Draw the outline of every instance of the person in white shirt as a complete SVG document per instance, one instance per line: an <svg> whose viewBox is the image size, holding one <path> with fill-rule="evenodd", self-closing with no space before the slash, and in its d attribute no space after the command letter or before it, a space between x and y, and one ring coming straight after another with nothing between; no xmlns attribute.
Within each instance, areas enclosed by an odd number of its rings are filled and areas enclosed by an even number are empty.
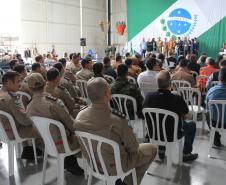
<svg viewBox="0 0 226 185"><path fill-rule="evenodd" d="M155 92L158 88L157 82L156 80L156 76L158 72L155 70L158 68L157 63L158 63L156 59L154 58L149 58L146 63L146 66L147 70L139 74L139 75L137 79L138 84L140 89L143 96L144 98L148 92Z"/></svg>

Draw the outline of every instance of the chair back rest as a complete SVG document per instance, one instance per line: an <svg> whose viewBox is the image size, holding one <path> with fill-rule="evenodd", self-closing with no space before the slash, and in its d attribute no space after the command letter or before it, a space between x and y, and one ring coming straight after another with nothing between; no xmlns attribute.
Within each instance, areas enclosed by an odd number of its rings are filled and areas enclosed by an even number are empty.
<svg viewBox="0 0 226 185"><path fill-rule="evenodd" d="M75 133L78 137L82 144L84 149L87 154L89 162L91 169L94 169L96 173L103 175L106 177L110 176L107 170L107 168L103 158L101 150L102 146L102 144L106 144L111 146L113 150L114 155L114 159L115 163L116 174L119 175L123 173L121 162L120 151L118 143L115 142L115 141L107 139L107 138L99 136L85 132L75 131ZM97 142L96 148L94 148L93 143ZM96 151L96 153L93 152ZM96 160L100 159L99 160L99 161ZM100 171L101 168L101 173Z"/></svg>
<svg viewBox="0 0 226 185"><path fill-rule="evenodd" d="M214 87L215 85L219 85L220 83L220 81L212 81L210 85L210 87Z"/></svg>
<svg viewBox="0 0 226 185"><path fill-rule="evenodd" d="M50 132L50 125L54 125L59 129L61 136L65 152L66 153L70 153L71 151L69 147L64 126L61 122L51 119L43 117L35 116L31 117L31 118L34 123L35 126L39 132L43 140L45 145L45 149L47 153L48 154L52 156L57 157L58 155L58 151L56 147L55 143L52 136Z"/></svg>
<svg viewBox="0 0 226 185"><path fill-rule="evenodd" d="M87 81L83 80L76 80L77 86L79 87L81 94L81 95L83 98L88 99L87 86Z"/></svg>
<svg viewBox="0 0 226 185"><path fill-rule="evenodd" d="M21 137L19 135L17 130L15 121L12 115L4 111L0 110L0 114L2 117L6 117L8 120L14 136L17 141L21 140ZM10 141L9 140L9 139L3 125L2 120L1 118L0 121L0 140L6 142Z"/></svg>
<svg viewBox="0 0 226 185"><path fill-rule="evenodd" d="M135 84L136 86L137 83L135 78L131 76L127 76L128 81L131 83Z"/></svg>
<svg viewBox="0 0 226 185"><path fill-rule="evenodd" d="M172 142L174 142L178 141L178 135L177 137L178 131L178 123L179 119L177 114L171 111L166 110L157 108L145 108L142 110L145 120L146 127L148 131L148 135L151 141L156 144L161 145L159 144L166 145L168 141L167 139L166 128L166 124L168 124L166 121L167 117L169 120L169 118L173 119L174 125L173 139ZM150 135L148 124L148 123L152 124L150 125L152 130L152 135ZM163 133L162 138L160 134L161 133Z"/></svg>
<svg viewBox="0 0 226 185"><path fill-rule="evenodd" d="M114 82L115 80L112 76L108 75L103 75L106 80L110 83Z"/></svg>
<svg viewBox="0 0 226 185"><path fill-rule="evenodd" d="M185 101L187 105L191 107L192 113L194 113L194 106L198 106L198 111L202 110L201 109L201 94L200 90L196 88L183 87L178 89L179 94L182 96Z"/></svg>
<svg viewBox="0 0 226 185"><path fill-rule="evenodd" d="M130 116L131 116L136 120L138 119L136 114L137 110L137 104L135 98L132 97L127 95L119 94L113 94L111 97L111 108L114 108L125 114L126 114L127 119L131 120ZM133 110L132 112L132 115L128 114L131 113L131 112L130 112L129 113L128 108L133 108L129 110ZM128 103L130 102L129 106L133 105L131 106L133 107L128 107Z"/></svg>
<svg viewBox="0 0 226 185"><path fill-rule="evenodd" d="M172 88L177 91L179 89L177 88L186 87L191 87L191 85L188 81L182 80L173 80L172 83Z"/></svg>
<svg viewBox="0 0 226 185"><path fill-rule="evenodd" d="M31 99L31 97L28 93L20 91L17 91L17 95L19 95L19 101L22 102L23 105L23 97L26 97L28 100L29 102Z"/></svg>
<svg viewBox="0 0 226 185"><path fill-rule="evenodd" d="M197 87L201 89L202 93L205 94L206 92L206 82L207 82L209 77L208 76L200 75L202 76L198 76L196 77Z"/></svg>
<svg viewBox="0 0 226 185"><path fill-rule="evenodd" d="M222 130L224 129L224 124L226 124L226 116L225 118L226 110L225 108L226 104L226 100L210 100L208 104L208 106L210 118L211 127L215 127ZM213 119L215 123L213 125Z"/></svg>

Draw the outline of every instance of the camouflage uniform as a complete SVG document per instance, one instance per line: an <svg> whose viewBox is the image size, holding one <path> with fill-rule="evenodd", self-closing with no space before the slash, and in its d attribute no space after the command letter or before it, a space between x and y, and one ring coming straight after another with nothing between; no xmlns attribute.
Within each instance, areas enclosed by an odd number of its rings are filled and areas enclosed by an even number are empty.
<svg viewBox="0 0 226 185"><path fill-rule="evenodd" d="M111 87L111 93L114 94L122 94L130 96L136 99L137 105L137 115L139 118L143 118L142 112L142 108L143 98L139 89L137 86L129 82L128 81L127 79L118 77L120 78L117 78L115 82L114 82L110 85ZM128 104L128 110L129 112L133 111L130 107ZM132 119L131 115L129 119ZM129 115L130 115L132 114L129 113Z"/></svg>

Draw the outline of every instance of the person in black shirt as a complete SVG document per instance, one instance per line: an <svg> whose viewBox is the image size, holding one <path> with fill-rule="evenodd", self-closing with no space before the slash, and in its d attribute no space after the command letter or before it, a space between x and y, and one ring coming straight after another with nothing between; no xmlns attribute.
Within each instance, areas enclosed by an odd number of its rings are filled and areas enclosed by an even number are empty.
<svg viewBox="0 0 226 185"><path fill-rule="evenodd" d="M178 138L185 136L184 146L183 151L183 161L185 162L195 160L198 156L198 154L192 154L192 147L194 140L196 129L196 125L193 121L189 122L184 121L184 118L188 116L189 111L188 107L186 103L181 96L177 95L171 93L170 89L171 85L171 80L169 72L165 70L162 71L161 70L157 76L158 89L159 90L153 93L148 93L144 101L143 108L158 108L168 110L174 112L178 115L179 119L178 128ZM173 137L172 133L173 133L174 128L173 124L172 119L167 118L166 131L167 138L168 142L172 141ZM165 147L161 146L160 147L159 153L160 158L164 158L165 151ZM149 132L151 136L152 133L152 125L149 121L151 121L150 119L148 122ZM164 137L161 134L160 132L160 137Z"/></svg>

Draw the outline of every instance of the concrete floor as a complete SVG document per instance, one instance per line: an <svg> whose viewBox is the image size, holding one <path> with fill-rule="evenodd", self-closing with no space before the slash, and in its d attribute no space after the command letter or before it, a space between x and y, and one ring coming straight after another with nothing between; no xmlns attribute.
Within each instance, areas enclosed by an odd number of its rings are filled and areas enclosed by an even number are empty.
<svg viewBox="0 0 226 185"><path fill-rule="evenodd" d="M180 169L176 164L178 156L176 151L174 157L175 164L174 164L171 172L173 177L169 180L165 179L164 177L166 173L166 160L162 162L157 161L153 162L149 169L147 174L143 177L142 185L209 185L226 185L226 147L221 150L212 149L212 154L217 158L208 158L207 153L208 155L209 133L202 134L201 129L197 129L197 134L194 145L194 152L197 152L199 154L199 158L191 164L184 164ZM38 165L36 166L32 163L28 163L24 160L19 159L15 159L15 176L8 178L7 145L3 145L3 148L0 149L0 185L40 185L42 176L42 159L38 159ZM48 185L56 185L56 176L57 168L56 159L50 158L48 162L47 169L47 174L45 184ZM74 176L66 172L65 173L65 184L70 185L86 185L87 183L83 176ZM92 184L95 185L103 185L99 180L94 180ZM222 143L226 145L226 137L222 137ZM78 162L81 163L81 160Z"/></svg>

